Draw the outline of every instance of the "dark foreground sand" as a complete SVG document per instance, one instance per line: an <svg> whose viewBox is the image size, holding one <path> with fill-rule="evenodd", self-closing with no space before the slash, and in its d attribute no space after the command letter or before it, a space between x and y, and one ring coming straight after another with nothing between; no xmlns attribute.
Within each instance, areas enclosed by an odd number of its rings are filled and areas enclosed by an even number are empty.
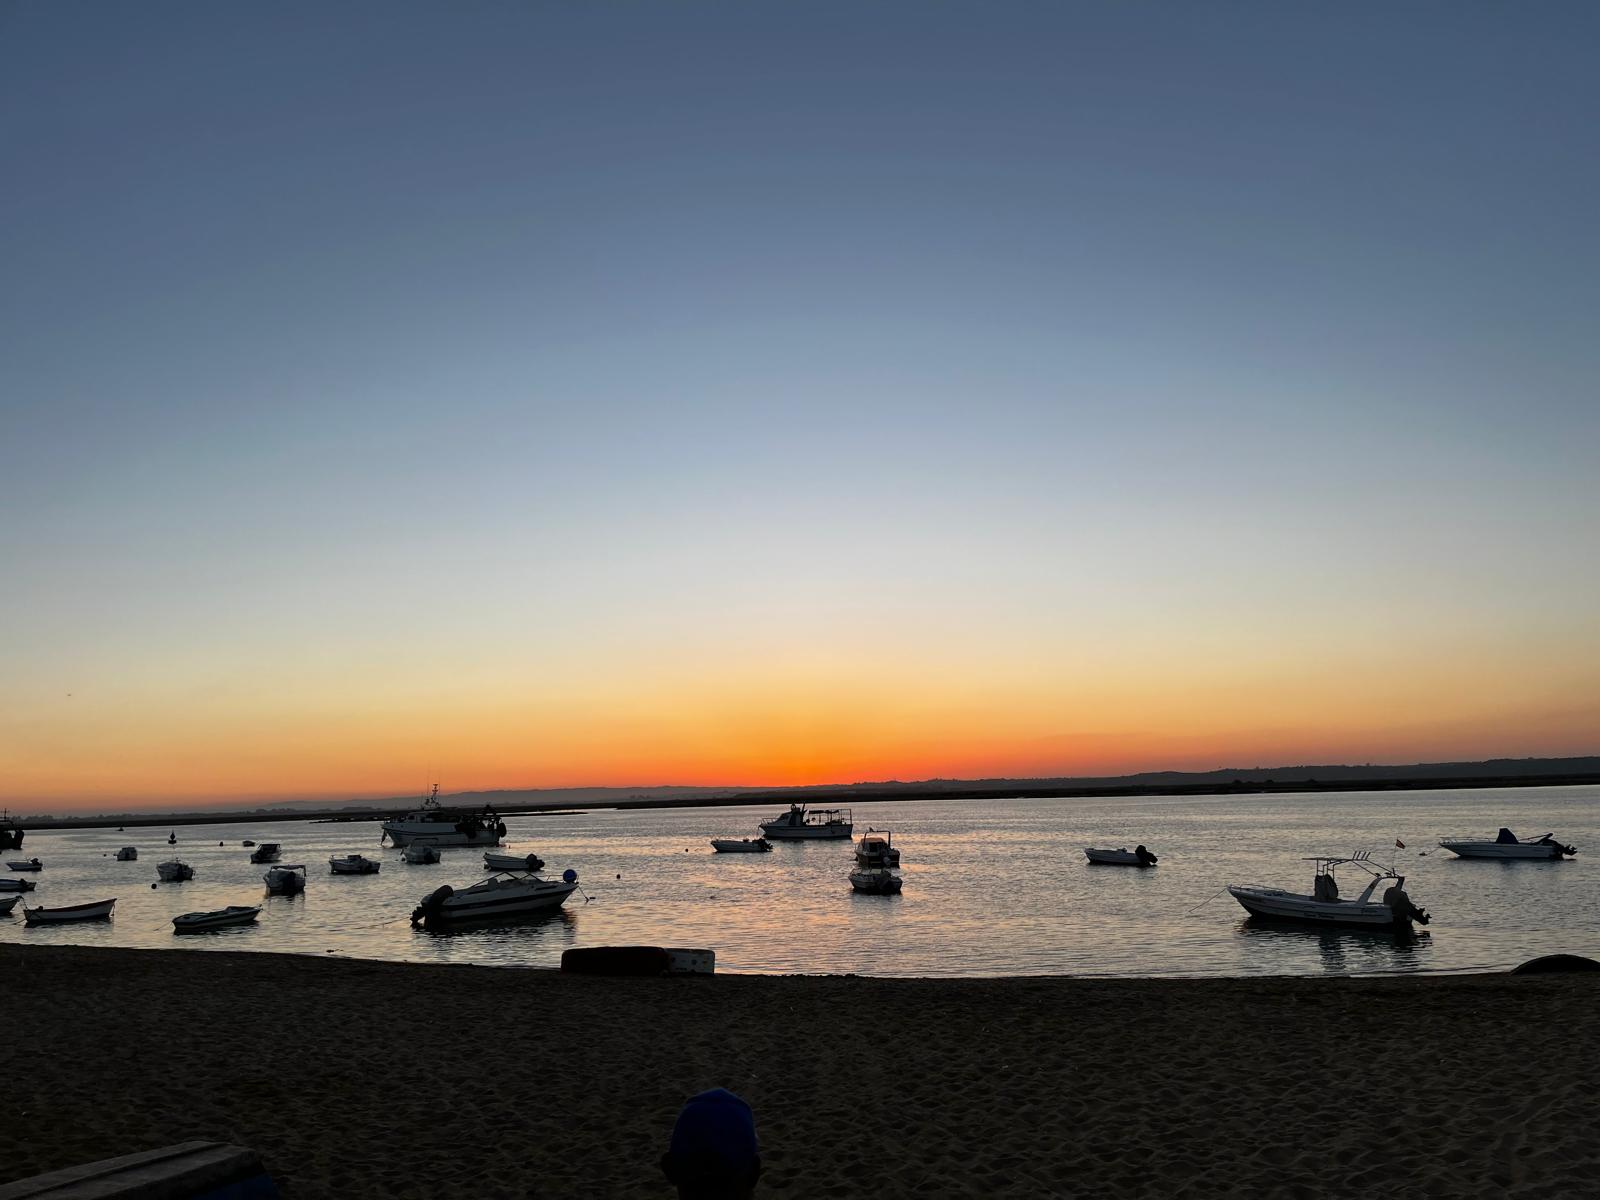
<svg viewBox="0 0 1600 1200"><path fill-rule="evenodd" d="M845 977L604 980L520 970L409 965L246 953L163 952L0 945L7 1100L0 1121L0 1182L86 1160L199 1137L256 1147L288 1197L669 1196L655 1165L683 1097L713 1084L731 1087L754 1104L766 1157L761 1196L1600 1196L1600 976L1321 980L1092 981L1070 980L895 981Z"/></svg>

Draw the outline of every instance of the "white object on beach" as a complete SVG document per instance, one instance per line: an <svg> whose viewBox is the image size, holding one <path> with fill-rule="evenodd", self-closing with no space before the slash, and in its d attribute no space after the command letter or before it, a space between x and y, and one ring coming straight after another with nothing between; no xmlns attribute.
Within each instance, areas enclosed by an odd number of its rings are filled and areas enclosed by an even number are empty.
<svg viewBox="0 0 1600 1200"><path fill-rule="evenodd" d="M414 865L422 865L435 864L441 862L441 855L437 848L431 843L415 841L404 846L401 852L402 858L406 863Z"/></svg>
<svg viewBox="0 0 1600 1200"><path fill-rule="evenodd" d="M218 910L186 913L172 919L175 933L199 932L214 929L251 924L255 922L262 909L258 906L231 906Z"/></svg>
<svg viewBox="0 0 1600 1200"><path fill-rule="evenodd" d="M272 867L263 877L268 892L272 894L293 895L303 892L306 885L305 866L301 864L287 864Z"/></svg>
<svg viewBox="0 0 1600 1200"><path fill-rule="evenodd" d="M42 863L37 857L27 860L7 860L8 869L21 872L37 872L42 870Z"/></svg>
<svg viewBox="0 0 1600 1200"><path fill-rule="evenodd" d="M379 872L381 863L358 854L352 854L329 858L331 874L355 875L374 874Z"/></svg>
<svg viewBox="0 0 1600 1200"><path fill-rule="evenodd" d="M896 867L900 864L900 850L892 846L892 833L888 831L877 831L869 830L857 843L854 851L857 864L864 869Z"/></svg>
<svg viewBox="0 0 1600 1200"><path fill-rule="evenodd" d="M1229 885L1227 889L1253 917L1321 925L1343 925L1370 928L1409 929L1413 919L1428 924L1428 914L1414 905L1403 890L1405 877L1371 862L1369 851L1359 851L1347 858L1315 857L1301 860L1315 863L1313 893L1309 896L1266 887ZM1364 890L1354 899L1340 899L1335 874L1336 867L1347 864L1356 866L1371 877ZM1377 887L1389 879L1394 881L1379 900L1372 899Z"/></svg>
<svg viewBox="0 0 1600 1200"><path fill-rule="evenodd" d="M1509 829L1501 828L1496 839L1445 838L1439 841L1440 846L1463 858L1498 859L1558 859L1576 854L1576 847L1559 843L1549 832L1534 838L1518 839Z"/></svg>
<svg viewBox="0 0 1600 1200"><path fill-rule="evenodd" d="M118 861L135 861L138 857L138 852L136 847L132 846L124 846L116 852L115 859Z"/></svg>
<svg viewBox="0 0 1600 1200"><path fill-rule="evenodd" d="M886 867L860 868L849 873L849 879L854 890L858 893L888 895L900 893L903 885L902 879Z"/></svg>
<svg viewBox="0 0 1600 1200"><path fill-rule="evenodd" d="M112 899L69 906L30 908L24 905L24 913L27 924L47 924L109 919L116 900Z"/></svg>
<svg viewBox="0 0 1600 1200"><path fill-rule="evenodd" d="M800 804L791 804L788 812L761 824L762 833L769 839L784 840L809 840L850 838L853 828L851 811L847 809L809 809Z"/></svg>
<svg viewBox="0 0 1600 1200"><path fill-rule="evenodd" d="M411 915L412 924L433 928L468 922L513 918L546 912L560 907L577 887L577 874L569 869L560 881L542 879L528 872L505 871L459 891L447 885L438 888L421 902Z"/></svg>
<svg viewBox="0 0 1600 1200"><path fill-rule="evenodd" d="M486 851L483 856L486 869L501 871L507 870L536 872L542 869L545 864L534 852L521 856Z"/></svg>
<svg viewBox="0 0 1600 1200"><path fill-rule="evenodd" d="M1109 849L1085 848L1084 852L1089 862L1093 864L1141 867L1157 865L1157 857L1145 849L1144 845L1139 845L1132 852L1125 848Z"/></svg>
<svg viewBox="0 0 1600 1200"><path fill-rule="evenodd" d="M506 831L505 823L489 804L480 811L446 808L438 802L438 785L434 784L430 795L418 809L383 821L380 842L386 838L399 848L420 840L438 846L485 845L498 846Z"/></svg>
<svg viewBox="0 0 1600 1200"><path fill-rule="evenodd" d="M710 843L716 853L763 853L770 852L772 847L764 838L746 839L712 839Z"/></svg>
<svg viewBox="0 0 1600 1200"><path fill-rule="evenodd" d="M277 862L281 856L281 844L273 842L262 842L254 849L249 857L251 863L262 865Z"/></svg>
<svg viewBox="0 0 1600 1200"><path fill-rule="evenodd" d="M181 861L175 859L157 864L158 876L163 882L179 882L193 879L195 873L193 867Z"/></svg>

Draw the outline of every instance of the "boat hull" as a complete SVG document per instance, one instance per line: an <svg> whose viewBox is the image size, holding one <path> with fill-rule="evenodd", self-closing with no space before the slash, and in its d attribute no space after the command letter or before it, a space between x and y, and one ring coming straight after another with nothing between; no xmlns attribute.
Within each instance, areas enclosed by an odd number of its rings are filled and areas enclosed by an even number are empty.
<svg viewBox="0 0 1600 1200"><path fill-rule="evenodd" d="M371 860L363 859L357 862L338 859L330 859L330 869L332 874L341 875L362 875L378 873L381 867L381 863Z"/></svg>
<svg viewBox="0 0 1600 1200"><path fill-rule="evenodd" d="M861 894L888 895L899 894L904 883L901 877L891 874L885 869L871 869L862 871L851 872L849 878L854 891Z"/></svg>
<svg viewBox="0 0 1600 1200"><path fill-rule="evenodd" d="M1454 841L1440 841L1441 846L1461 858L1508 860L1548 860L1562 858L1562 847L1553 843L1509 843Z"/></svg>
<svg viewBox="0 0 1600 1200"><path fill-rule="evenodd" d="M426 899L413 916L413 923L432 929L497 922L548 913L562 906L578 885L572 883L541 880L532 888L507 885L475 891L471 888L455 893L436 904Z"/></svg>
<svg viewBox="0 0 1600 1200"><path fill-rule="evenodd" d="M260 913L260 906L244 906L211 912L186 914L173 918L174 932L179 934L204 932L217 929L242 926L255 923Z"/></svg>
<svg viewBox="0 0 1600 1200"><path fill-rule="evenodd" d="M115 899L105 901L55 908L24 908L26 923L30 925L60 924L111 919Z"/></svg>
<svg viewBox="0 0 1600 1200"><path fill-rule="evenodd" d="M4 898L0 898L0 916L5 916L10 915L12 911L21 898L20 895L12 895Z"/></svg>
<svg viewBox="0 0 1600 1200"><path fill-rule="evenodd" d="M770 840L836 840L850 838L853 828L852 824L804 826L787 826L776 824L762 824L763 836Z"/></svg>
<svg viewBox="0 0 1600 1200"><path fill-rule="evenodd" d="M545 866L544 861L533 853L522 856L485 852L484 857L485 869L499 871L509 870L524 871L539 871Z"/></svg>
<svg viewBox="0 0 1600 1200"><path fill-rule="evenodd" d="M10 870L20 872L37 872L42 870L42 863L36 860L14 861L7 861L7 866Z"/></svg>
<svg viewBox="0 0 1600 1200"><path fill-rule="evenodd" d="M1381 903L1360 903L1353 901L1322 901L1276 889L1230 886L1226 889L1255 918L1323 926L1342 926L1366 928L1407 928L1411 922L1397 916L1391 908Z"/></svg>
<svg viewBox="0 0 1600 1200"><path fill-rule="evenodd" d="M34 890L37 886L35 881L27 879L0 877L0 892L24 892Z"/></svg>
<svg viewBox="0 0 1600 1200"><path fill-rule="evenodd" d="M762 839L749 840L713 839L710 843L716 853L769 853L772 847Z"/></svg>
<svg viewBox="0 0 1600 1200"><path fill-rule="evenodd" d="M391 822L382 824L383 833L397 849L414 844L422 844L441 847L478 846L500 846L502 840L496 828L490 827L475 829L464 832L458 830L449 822Z"/></svg>
<svg viewBox="0 0 1600 1200"><path fill-rule="evenodd" d="M1085 848L1084 852L1089 863L1099 865L1125 866L1142 868L1156 865L1155 863L1143 861L1134 851Z"/></svg>

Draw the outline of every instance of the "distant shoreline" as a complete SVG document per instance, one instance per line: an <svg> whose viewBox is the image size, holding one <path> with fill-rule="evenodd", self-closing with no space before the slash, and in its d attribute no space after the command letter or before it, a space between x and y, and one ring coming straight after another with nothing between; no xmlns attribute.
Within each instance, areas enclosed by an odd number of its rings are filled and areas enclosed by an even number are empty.
<svg viewBox="0 0 1600 1200"><path fill-rule="evenodd" d="M801 803L814 808L843 807L855 804L943 800L1213 796L1591 786L1600 785L1600 771L1565 774L1534 774L1424 777L1385 777L1324 780L1254 780L1064 786L1059 781L1019 781L991 786L842 785L828 788L766 789L728 794L607 799L585 804L569 798L544 804L493 805L502 817L612 810L706 808ZM24 819L23 829L32 830L240 824L273 821L357 822L383 819L405 809L390 804L368 808L342 807L285 811L227 811ZM445 796L446 808L478 809L483 806L476 798L454 802Z"/></svg>

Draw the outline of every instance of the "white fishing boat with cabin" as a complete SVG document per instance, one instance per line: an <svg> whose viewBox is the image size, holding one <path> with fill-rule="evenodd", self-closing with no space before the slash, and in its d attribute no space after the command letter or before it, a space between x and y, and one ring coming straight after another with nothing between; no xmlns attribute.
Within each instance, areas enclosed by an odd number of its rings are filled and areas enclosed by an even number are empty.
<svg viewBox="0 0 1600 1200"><path fill-rule="evenodd" d="M710 843L716 853L766 853L772 850L771 844L763 838L746 839L712 839Z"/></svg>
<svg viewBox="0 0 1600 1200"><path fill-rule="evenodd" d="M381 866L381 862L369 859L359 854L351 854L343 856L331 856L329 860L331 874L362 875L379 873Z"/></svg>
<svg viewBox="0 0 1600 1200"><path fill-rule="evenodd" d="M218 910L188 913L172 918L175 933L194 933L255 923L262 907L258 906L231 906Z"/></svg>
<svg viewBox="0 0 1600 1200"><path fill-rule="evenodd" d="M164 882L179 882L192 880L195 873L193 867L181 861L175 859L164 862L158 863L157 867L159 879Z"/></svg>
<svg viewBox="0 0 1600 1200"><path fill-rule="evenodd" d="M1493 859L1559 859L1577 854L1577 847L1560 843L1549 832L1534 838L1519 838L1506 828L1501 828L1495 839L1448 838L1440 840L1439 845L1462 858Z"/></svg>
<svg viewBox="0 0 1600 1200"><path fill-rule="evenodd" d="M810 809L800 804L791 804L788 812L760 825L765 838L776 840L825 840L850 838L853 828L851 811L847 809Z"/></svg>
<svg viewBox="0 0 1600 1200"><path fill-rule="evenodd" d="M1405 877L1370 861L1369 851L1358 851L1348 857L1314 857L1301 860L1315 863L1312 895L1304 895L1270 887L1228 885L1227 890L1255 918L1320 925L1337 925L1378 929L1409 929L1413 921L1429 924L1429 914L1414 905L1403 889ZM1350 865L1370 876L1365 888L1353 899L1341 899L1335 874L1338 867ZM1379 885L1392 880L1379 899L1373 899Z"/></svg>
<svg viewBox="0 0 1600 1200"><path fill-rule="evenodd" d="M383 821L380 843L386 838L399 848L419 841L438 846L470 846L481 845L498 846L506 832L505 823L489 804L476 811L442 806L438 800L438 785L434 784L430 795L418 809Z"/></svg>
<svg viewBox="0 0 1600 1200"><path fill-rule="evenodd" d="M900 864L900 850L892 846L892 833L888 831L877 831L869 830L856 845L854 853L857 864L864 869L896 867Z"/></svg>
<svg viewBox="0 0 1600 1200"><path fill-rule="evenodd" d="M37 872L42 870L42 863L37 857L26 860L8 860L7 865L10 870L21 872Z"/></svg>
<svg viewBox="0 0 1600 1200"><path fill-rule="evenodd" d="M533 852L520 856L486 851L483 856L485 868L494 871L521 871L536 872L543 869L546 863Z"/></svg>
<svg viewBox="0 0 1600 1200"><path fill-rule="evenodd" d="M306 886L306 867L302 864L287 864L274 866L262 876L269 894L290 896L303 893Z"/></svg>
<svg viewBox="0 0 1600 1200"><path fill-rule="evenodd" d="M116 900L112 899L67 906L30 908L24 903L25 922L30 925L55 924L110 919Z"/></svg>
<svg viewBox="0 0 1600 1200"><path fill-rule="evenodd" d="M411 916L412 925L434 930L468 923L507 920L543 914L560 907L577 887L577 873L569 868L559 881L543 879L529 872L505 871L458 891L445 884L422 900Z"/></svg>
<svg viewBox="0 0 1600 1200"><path fill-rule="evenodd" d="M1150 852L1141 843L1131 852L1124 847L1115 849L1085 848L1084 852L1090 864L1141 867L1155 866L1158 861L1157 856Z"/></svg>

